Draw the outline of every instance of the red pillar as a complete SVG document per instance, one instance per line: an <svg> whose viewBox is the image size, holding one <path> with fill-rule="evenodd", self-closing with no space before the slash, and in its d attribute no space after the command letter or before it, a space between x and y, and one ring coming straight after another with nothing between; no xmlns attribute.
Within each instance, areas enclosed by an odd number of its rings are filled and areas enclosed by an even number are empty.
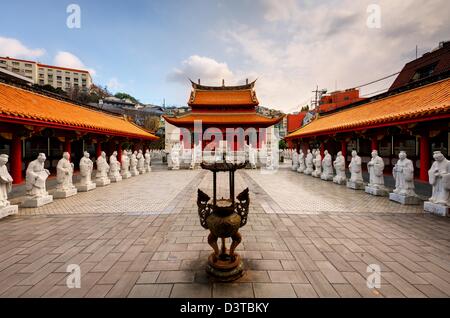
<svg viewBox="0 0 450 318"><path fill-rule="evenodd" d="M99 141L97 141L96 146L96 157L98 158L101 154L102 151L101 146L101 142Z"/></svg>
<svg viewBox="0 0 450 318"><path fill-rule="evenodd" d="M420 180L424 181L428 181L428 170L430 166L430 162L429 141L429 137L424 134L420 136L420 149L419 147L420 153L420 177L419 175Z"/></svg>
<svg viewBox="0 0 450 318"><path fill-rule="evenodd" d="M118 148L118 153L117 158L119 162L121 162L122 152L122 145L119 141Z"/></svg>
<svg viewBox="0 0 450 318"><path fill-rule="evenodd" d="M323 159L324 156L325 144L322 142L320 145L320 154Z"/></svg>
<svg viewBox="0 0 450 318"><path fill-rule="evenodd" d="M69 153L70 155L71 153L71 142L69 138L65 138L64 149L64 151Z"/></svg>
<svg viewBox="0 0 450 318"><path fill-rule="evenodd" d="M347 160L347 142L344 140L342 140L341 143L341 152L345 159L346 162Z"/></svg>
<svg viewBox="0 0 450 318"><path fill-rule="evenodd" d="M10 160L11 174L13 181L14 184L18 184L22 182L23 181L22 174L22 142L19 136L13 135L13 138L11 144L11 152L9 160Z"/></svg>
<svg viewBox="0 0 450 318"><path fill-rule="evenodd" d="M371 150L377 150L378 152L378 141L376 137L372 137L371 142Z"/></svg>

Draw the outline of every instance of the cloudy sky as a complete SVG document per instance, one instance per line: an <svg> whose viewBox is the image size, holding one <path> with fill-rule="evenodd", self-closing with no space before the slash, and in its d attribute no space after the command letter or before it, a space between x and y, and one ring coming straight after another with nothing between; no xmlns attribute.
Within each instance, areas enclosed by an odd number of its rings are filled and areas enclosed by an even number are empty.
<svg viewBox="0 0 450 318"><path fill-rule="evenodd" d="M261 105L290 112L310 101L313 89L317 86L330 90L350 88L399 71L405 63L415 58L416 44L420 55L436 47L440 41L450 40L450 0L344 0L340 1L252 0L88 1L75 0L69 1L54 0L28 1L16 0L2 4L2 17L0 21L0 55L28 59L70 67L89 69L96 83L107 86L113 92L126 91L147 103L161 104L164 99L168 105L185 105L190 91L188 80L201 78L203 84L221 84L222 77L229 84L243 83L246 78L252 79L258 78L256 89ZM73 2L81 7L81 29L67 28L67 6ZM362 94L368 94L388 87L392 79L362 88ZM377 23L374 3L380 11L379 29Z"/></svg>

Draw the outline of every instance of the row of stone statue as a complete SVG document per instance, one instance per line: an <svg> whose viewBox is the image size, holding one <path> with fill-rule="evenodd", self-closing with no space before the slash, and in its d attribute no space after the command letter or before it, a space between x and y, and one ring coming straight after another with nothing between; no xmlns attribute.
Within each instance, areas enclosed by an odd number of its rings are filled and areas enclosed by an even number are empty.
<svg viewBox="0 0 450 318"><path fill-rule="evenodd" d="M352 157L348 168L350 172L350 178L347 180L346 169L346 163L342 152L338 152L335 160L333 161L331 155L325 149L323 160L319 149L308 150L305 157L303 150L298 153L294 150L292 156L292 170L339 184L345 184L347 187L358 190L363 190L370 194L380 196L388 196L392 200L404 204L419 204L421 201L415 192L414 175L414 166L412 161L408 159L405 151L400 151L398 160L393 168L392 174L395 180L395 187L392 193L385 187L383 170L385 166L383 159L379 156L377 150L373 150L371 154L372 158L367 164L367 168L369 175L369 182L366 186L363 181L362 170L362 161L356 151L352 151ZM429 178L429 182L433 188L431 198L423 205L426 211L444 215L448 214L450 203L450 161L446 159L440 151L435 151L433 154L434 162L428 172Z"/></svg>
<svg viewBox="0 0 450 318"><path fill-rule="evenodd" d="M64 151L62 159L58 161L57 168L56 189L52 196L48 194L46 187L46 182L50 172L44 167L46 159L45 153L40 153L36 160L29 163L26 172L26 198L20 207L38 207L52 202L54 198L66 198L75 195L78 191L85 192L95 189L96 187L109 185L112 182L116 182L151 171L151 158L150 151L146 150L145 155L141 150L137 151L123 150L121 158L121 163L117 160L117 150L109 157L109 165L106 157L106 153L103 151L96 161L97 170L95 176L95 182L92 181L92 175L94 164L90 158L90 154L86 151L79 164L80 168L80 180L76 187L73 183L74 164L70 162L70 154ZM0 156L0 217L16 213L18 207L10 204L6 195L11 191L13 180L7 169L8 156L4 154Z"/></svg>

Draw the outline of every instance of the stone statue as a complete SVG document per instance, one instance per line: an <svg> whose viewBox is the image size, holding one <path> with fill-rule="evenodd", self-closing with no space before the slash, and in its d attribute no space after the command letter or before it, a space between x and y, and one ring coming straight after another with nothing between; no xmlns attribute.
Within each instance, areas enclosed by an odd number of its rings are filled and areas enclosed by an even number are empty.
<svg viewBox="0 0 450 318"><path fill-rule="evenodd" d="M96 185L92 180L93 163L88 152L84 151L84 155L81 159L79 164L80 168L80 174L81 178L79 184L77 184L77 190L80 192L86 192L92 190L96 188Z"/></svg>
<svg viewBox="0 0 450 318"><path fill-rule="evenodd" d="M122 181L122 177L120 173L120 163L117 159L117 155L118 155L117 151L114 151L112 155L110 157L109 163L110 167L109 174L109 178L111 182L118 182Z"/></svg>
<svg viewBox="0 0 450 318"><path fill-rule="evenodd" d="M170 155L171 158L172 170L179 170L180 168L180 155L181 147L179 142L176 142L172 147Z"/></svg>
<svg viewBox="0 0 450 318"><path fill-rule="evenodd" d="M329 154L327 150L325 150L324 153L324 158L322 161L323 172L321 174L321 179L327 181L332 181L333 179L334 171L333 173L332 158L330 154Z"/></svg>
<svg viewBox="0 0 450 318"><path fill-rule="evenodd" d="M106 155L106 153L102 151L96 162L97 167L96 178L96 183L97 187L109 185L111 181L108 177L108 173L110 169L110 167L107 162Z"/></svg>
<svg viewBox="0 0 450 318"><path fill-rule="evenodd" d="M146 172L150 172L152 171L151 166L151 154L149 149L147 149L144 156L145 158L145 170Z"/></svg>
<svg viewBox="0 0 450 318"><path fill-rule="evenodd" d="M18 210L18 205L10 205L10 202L6 199L8 199L8 194L12 189L12 184L13 180L7 169L8 155L2 154L0 157L0 218L2 218L13 214L17 214Z"/></svg>
<svg viewBox="0 0 450 318"><path fill-rule="evenodd" d="M369 183L365 188L365 192L377 196L388 196L388 191L384 185L384 177L383 173L384 167L384 162L382 158L378 154L378 150L373 150L371 154L372 158L367 164L369 175Z"/></svg>
<svg viewBox="0 0 450 318"><path fill-rule="evenodd" d="M362 174L362 161L355 150L353 150L351 154L352 154L352 158L350 163L348 167L350 171L351 175L350 179L347 182L347 187L352 189L359 190L364 190L364 186Z"/></svg>
<svg viewBox="0 0 450 318"><path fill-rule="evenodd" d="M140 174L137 168L138 163L137 154L138 154L137 151L134 151L131 155L130 164L130 168L131 176L138 176Z"/></svg>
<svg viewBox="0 0 450 318"><path fill-rule="evenodd" d="M419 199L415 193L414 176L414 167L412 161L408 159L405 151L400 151L399 155L399 159L395 165L393 169L393 176L395 180L395 189L389 195L389 199L403 204L413 205L421 203Z"/></svg>
<svg viewBox="0 0 450 318"><path fill-rule="evenodd" d="M322 170L322 158L319 150L317 148L314 153L315 157L313 160L313 163L315 167L315 169L312 173L312 176L318 178L322 177L321 176Z"/></svg>
<svg viewBox="0 0 450 318"><path fill-rule="evenodd" d="M306 160L305 161L306 167L304 171L304 174L309 175L311 175L313 171L313 154L312 154L310 149L308 149L307 152Z"/></svg>
<svg viewBox="0 0 450 318"><path fill-rule="evenodd" d="M257 167L256 162L257 164L257 149L253 147L251 143L248 146L248 152L249 162L251 169L256 169Z"/></svg>
<svg viewBox="0 0 450 318"><path fill-rule="evenodd" d="M434 162L428 172L429 178L429 182L432 186L432 195L429 199L424 205L424 209L425 211L441 215L442 216L449 216L450 198L450 160L446 159L440 150L433 153Z"/></svg>
<svg viewBox="0 0 450 318"><path fill-rule="evenodd" d="M298 169L299 162L297 161L299 160L297 151L298 150L294 149L292 151L292 164L291 168L294 172L295 171Z"/></svg>
<svg viewBox="0 0 450 318"><path fill-rule="evenodd" d="M122 179L127 179L131 177L130 168L130 163L129 150L123 150L121 158L121 173Z"/></svg>
<svg viewBox="0 0 450 318"><path fill-rule="evenodd" d="M53 202L53 196L49 195L46 189L46 180L50 174L49 170L45 169L44 166L46 159L45 153L40 153L35 161L30 162L26 171L26 198L21 207L37 207Z"/></svg>
<svg viewBox="0 0 450 318"><path fill-rule="evenodd" d="M335 183L341 185L346 184L347 180L345 159L340 150L337 154L335 161L333 163L334 168L336 171L336 176L334 176L333 181Z"/></svg>
<svg viewBox="0 0 450 318"><path fill-rule="evenodd" d="M137 168L140 174L144 174L146 172L145 167L145 160L142 149L139 149L138 154L137 153L136 157L138 161Z"/></svg>
<svg viewBox="0 0 450 318"><path fill-rule="evenodd" d="M303 173L306 168L305 161L304 153L303 150L300 150L299 153L298 161L299 163L298 167L297 172L302 173Z"/></svg>
<svg viewBox="0 0 450 318"><path fill-rule="evenodd" d="M59 199L66 198L77 194L77 188L73 184L73 180L74 164L70 162L70 154L64 151L62 159L60 159L57 165L57 183L56 190L53 194L53 197Z"/></svg>

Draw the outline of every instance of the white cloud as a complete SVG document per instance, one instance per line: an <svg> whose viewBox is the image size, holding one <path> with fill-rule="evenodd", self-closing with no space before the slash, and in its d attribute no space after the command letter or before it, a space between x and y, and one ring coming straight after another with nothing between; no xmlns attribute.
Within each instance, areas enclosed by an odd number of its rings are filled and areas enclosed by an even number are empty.
<svg viewBox="0 0 450 318"><path fill-rule="evenodd" d="M233 23L227 30L222 32L221 37L225 47L234 47L231 57L236 57L236 52L240 52L242 62L238 74L254 74L259 78L256 90L262 105L281 109L285 111L294 111L297 106L309 101L316 84L331 91L335 89L336 81L338 89L344 89L376 79L400 70L404 64L414 58L415 47L417 43L422 53L436 46L439 41L446 40L450 31L447 14L449 7L448 0L438 0L427 3L416 0L394 1L381 0L377 2L381 8L381 29L369 29L366 24L367 16L366 8L373 0L367 0L355 2L350 0L332 1L326 3L292 1L263 0L263 17L268 23L257 25ZM363 89L361 94L370 93L389 86L390 82L386 81Z"/></svg>
<svg viewBox="0 0 450 318"><path fill-rule="evenodd" d="M204 83L215 84L219 85L222 79L228 81L233 80L233 72L231 71L226 63L222 63L210 58L197 55L193 55L181 62L181 67L173 69L171 73L168 74L167 80L185 83L189 78L196 82L199 78Z"/></svg>
<svg viewBox="0 0 450 318"><path fill-rule="evenodd" d="M76 69L87 70L90 72L91 76L94 76L95 74L96 73L94 69L87 68L83 62L76 56L73 54L69 52L63 51L59 51L56 55L53 61L53 65L64 67Z"/></svg>
<svg viewBox="0 0 450 318"><path fill-rule="evenodd" d="M13 38L1 37L0 35L0 56L7 56L16 58L33 59L37 58L45 54L45 50L40 48L35 49L31 49L27 47L18 40Z"/></svg>
<svg viewBox="0 0 450 318"><path fill-rule="evenodd" d="M117 92L119 89L123 88L123 84L115 77L111 77L107 83L107 87L109 91L110 90Z"/></svg>

